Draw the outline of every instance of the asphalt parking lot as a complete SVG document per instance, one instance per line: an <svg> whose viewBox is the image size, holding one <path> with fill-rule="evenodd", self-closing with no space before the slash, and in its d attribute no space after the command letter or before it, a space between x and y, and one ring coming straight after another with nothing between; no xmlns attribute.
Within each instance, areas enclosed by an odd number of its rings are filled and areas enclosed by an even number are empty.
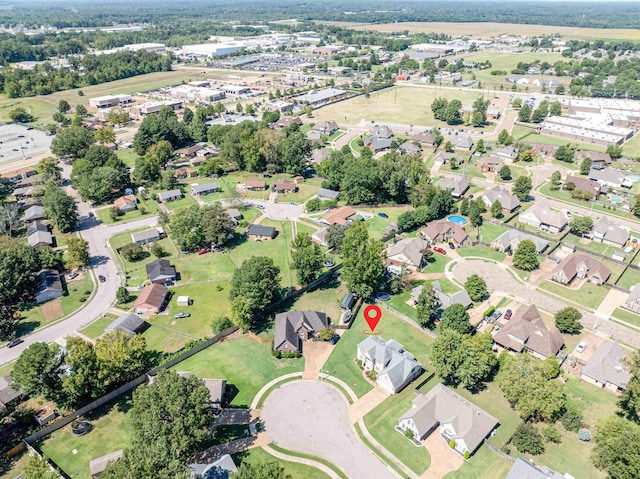
<svg viewBox="0 0 640 479"><path fill-rule="evenodd" d="M295 381L283 385L271 393L264 403L261 413L261 418L264 422L267 436L281 446L294 451L306 452L324 458L342 469L350 479L393 479L397 477L376 456L363 445L353 431L350 423L347 403L344 397L332 386L325 383L313 381Z"/></svg>
<svg viewBox="0 0 640 479"><path fill-rule="evenodd" d="M14 160L27 158L47 150L50 146L53 136L46 136L44 131L33 129L28 129L28 127L14 124L0 124L0 159L0 163Z"/></svg>

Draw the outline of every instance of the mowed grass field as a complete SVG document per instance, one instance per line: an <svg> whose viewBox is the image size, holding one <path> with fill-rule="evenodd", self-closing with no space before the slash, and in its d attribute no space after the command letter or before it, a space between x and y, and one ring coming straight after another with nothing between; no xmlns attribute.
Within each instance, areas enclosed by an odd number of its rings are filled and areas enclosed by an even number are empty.
<svg viewBox="0 0 640 479"><path fill-rule="evenodd" d="M570 27L527 24L519 24L488 22L469 23L459 22L410 22L379 24L366 24L359 22L324 22L320 21L316 23L340 26L357 30L374 30L380 32L401 32L406 30L412 33L427 33L431 32L448 34L454 36L469 36L485 38L495 37L501 34L527 35L532 36L561 34L563 37L579 39L611 39L640 40L640 31L633 29L605 29Z"/></svg>

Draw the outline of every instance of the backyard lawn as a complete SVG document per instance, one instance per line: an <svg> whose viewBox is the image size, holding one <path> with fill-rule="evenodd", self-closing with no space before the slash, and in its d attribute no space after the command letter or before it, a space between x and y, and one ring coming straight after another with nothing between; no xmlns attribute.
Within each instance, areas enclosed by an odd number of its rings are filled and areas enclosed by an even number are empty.
<svg viewBox="0 0 640 479"><path fill-rule="evenodd" d="M236 465L243 463L253 464L271 461L276 461L285 468L285 473L291 476L291 479L329 479L328 475L314 467L306 465L278 459L271 455L264 448L252 448L233 456Z"/></svg>
<svg viewBox="0 0 640 479"><path fill-rule="evenodd" d="M438 253L434 253L431 259L423 269L422 272L425 273L444 273L446 265L450 260L447 256Z"/></svg>
<svg viewBox="0 0 640 479"><path fill-rule="evenodd" d="M482 245L478 245L476 246L460 248L458 250L458 254L463 257L478 257L490 259L500 262L503 262L507 256L505 254Z"/></svg>
<svg viewBox="0 0 640 479"><path fill-rule="evenodd" d="M616 284L616 285L627 289L631 289L634 285L640 282L640 271L632 268L628 268L621 277Z"/></svg>
<svg viewBox="0 0 640 479"><path fill-rule="evenodd" d="M310 292L305 293L296 298L294 302L285 304L281 309L286 310L296 310L303 311L308 310L325 312L334 324L338 323L341 317L340 302L348 290L344 284L337 280L331 280L325 282L318 288Z"/></svg>
<svg viewBox="0 0 640 479"><path fill-rule="evenodd" d="M171 354L183 348L188 341L193 339L182 334L172 332L159 326L152 325L145 330L142 334L146 342L146 349L150 351L157 351Z"/></svg>
<svg viewBox="0 0 640 479"><path fill-rule="evenodd" d="M484 222L479 229L481 240L486 243L490 243L500 236L500 235L509 230L509 228L491 223L487 222Z"/></svg>
<svg viewBox="0 0 640 479"><path fill-rule="evenodd" d="M68 477L90 479L89 462L93 459L129 446L132 432L132 428L128 412L132 406L131 395L124 395L114 403L111 403L92 412L86 417L91 423L93 428L87 435L79 437L72 436L70 424L44 439L40 444L41 450L65 472Z"/></svg>
<svg viewBox="0 0 640 479"><path fill-rule="evenodd" d="M559 283L548 280L544 280L538 287L543 290L587 308L594 310L598 307L608 293L609 289L605 286L601 286L595 285L589 282L584 282L582 286L578 289L571 289Z"/></svg>
<svg viewBox="0 0 640 479"><path fill-rule="evenodd" d="M273 379L289 373L304 371L304 358L294 359L276 359L271 355L272 343L259 343L245 335L217 343L177 365L174 369L180 371L188 371L201 378L223 378L227 380L227 389L238 394L232 394L231 407L248 407L254 397L261 387Z"/></svg>
<svg viewBox="0 0 640 479"><path fill-rule="evenodd" d="M592 241L586 238L582 238L573 234L569 234L563 239L563 243L564 242L570 243L587 250L607 256L611 257L614 252L621 252L621 248L617 247L603 243Z"/></svg>
<svg viewBox="0 0 640 479"><path fill-rule="evenodd" d="M367 229L371 238L376 239L381 239L383 235L382 231L393 222L397 224L398 218L404 212L412 210L414 208L406 207L382 207L380 208L358 208L357 212L364 212L374 216L366 220ZM378 217L378 213L386 214L387 218Z"/></svg>

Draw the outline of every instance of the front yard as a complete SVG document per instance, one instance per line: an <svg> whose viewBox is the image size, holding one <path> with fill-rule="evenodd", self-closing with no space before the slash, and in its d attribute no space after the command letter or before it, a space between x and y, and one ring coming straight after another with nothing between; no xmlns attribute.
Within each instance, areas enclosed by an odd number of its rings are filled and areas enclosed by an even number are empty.
<svg viewBox="0 0 640 479"><path fill-rule="evenodd" d="M573 302L574 303L593 310L596 310L607 294L610 289L605 286L599 286L586 281L579 289L571 289L559 283L549 280L544 280L538 288L542 290Z"/></svg>

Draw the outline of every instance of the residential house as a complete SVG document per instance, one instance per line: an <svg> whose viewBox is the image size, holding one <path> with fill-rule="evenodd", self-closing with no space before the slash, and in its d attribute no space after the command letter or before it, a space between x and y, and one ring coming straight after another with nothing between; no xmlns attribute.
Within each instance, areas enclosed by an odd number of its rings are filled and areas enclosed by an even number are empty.
<svg viewBox="0 0 640 479"><path fill-rule="evenodd" d="M500 158L492 156L487 156L489 157L484 157L478 160L477 165L481 172L489 172L498 173L504 165L504 161Z"/></svg>
<svg viewBox="0 0 640 479"><path fill-rule="evenodd" d="M226 388L226 379L203 379L205 386L209 392L209 400L211 404L216 405L222 404L225 402Z"/></svg>
<svg viewBox="0 0 640 479"><path fill-rule="evenodd" d="M375 137L382 139L389 139L393 137L394 136L393 132L388 126L384 125L375 125L372 130L372 136Z"/></svg>
<svg viewBox="0 0 640 479"><path fill-rule="evenodd" d="M36 303L40 304L59 297L63 295L63 288L58 271L53 269L44 269L39 272L37 276L38 282L38 289L35 296Z"/></svg>
<svg viewBox="0 0 640 479"><path fill-rule="evenodd" d="M167 299L168 292L168 288L160 284L152 284L144 287L139 295L136 299L133 306L136 313L139 314L156 314L163 310Z"/></svg>
<svg viewBox="0 0 640 479"><path fill-rule="evenodd" d="M427 224L428 225L420 230L420 234L428 241L432 243L441 242L453 242L457 247L462 247L470 245L471 241L463 227L455 223L444 220L434 221Z"/></svg>
<svg viewBox="0 0 640 479"><path fill-rule="evenodd" d="M37 190L41 190L41 187L27 186L26 187L22 187L14 189L12 193L14 197L18 200L25 199L25 198L33 196L34 194Z"/></svg>
<svg viewBox="0 0 640 479"><path fill-rule="evenodd" d="M630 288L630 292L625 301L624 307L630 310L640 314L640 283L637 283Z"/></svg>
<svg viewBox="0 0 640 479"><path fill-rule="evenodd" d="M316 143L321 144L323 143L323 135L320 131L311 129L306 134L307 139L312 143Z"/></svg>
<svg viewBox="0 0 640 479"><path fill-rule="evenodd" d="M190 167L184 166L185 167L181 167L174 170L174 177L178 179L182 179L195 177L198 176L198 171Z"/></svg>
<svg viewBox="0 0 640 479"><path fill-rule="evenodd" d="M594 284L601 285L605 283L611 274L611 270L601 262L583 254L573 254L564 259L551 274L551 279L562 284L568 284L575 278L586 279Z"/></svg>
<svg viewBox="0 0 640 479"><path fill-rule="evenodd" d="M322 148L315 149L312 151L311 158L311 162L315 164L319 164L323 162L325 159L329 158L331 154L331 150L330 149L326 147L322 147Z"/></svg>
<svg viewBox="0 0 640 479"><path fill-rule="evenodd" d="M172 189L174 190L165 191L158 193L158 198L161 203L164 203L182 198L182 192L178 189Z"/></svg>
<svg viewBox="0 0 640 479"><path fill-rule="evenodd" d="M271 240L275 238L277 234L277 231L275 227L262 225L258 224L250 224L246 232L247 238L255 240L253 241Z"/></svg>
<svg viewBox="0 0 640 479"><path fill-rule="evenodd" d="M555 154L558 148L558 146L542 144L535 144L531 150L533 158L550 159L555 158Z"/></svg>
<svg viewBox="0 0 640 479"><path fill-rule="evenodd" d="M394 274L400 274L404 271L416 271L421 269L425 264L423 251L428 248L428 241L417 238L406 238L397 242L389 247L387 253L386 262L388 271Z"/></svg>
<svg viewBox="0 0 640 479"><path fill-rule="evenodd" d="M191 196L202 196L217 192L219 188L217 182L209 182L211 183L199 184L196 183L191 185Z"/></svg>
<svg viewBox="0 0 640 479"><path fill-rule="evenodd" d="M544 466L537 467L528 461L522 458L516 458L506 478L507 479L573 479L573 477L568 474L562 475Z"/></svg>
<svg viewBox="0 0 640 479"><path fill-rule="evenodd" d="M320 121L315 124L311 129L313 131L317 131L322 134L320 135L329 136L339 129L339 127L335 121Z"/></svg>
<svg viewBox="0 0 640 479"><path fill-rule="evenodd" d="M53 237L49 231L44 231L39 229L35 229L28 235L27 239L29 246L39 249L45 247L51 247L53 244Z"/></svg>
<svg viewBox="0 0 640 479"><path fill-rule="evenodd" d="M91 477L93 479L98 479L107 467L109 463L115 462L122 457L124 453L123 449L121 449L103 456L97 458L90 461L89 466Z"/></svg>
<svg viewBox="0 0 640 479"><path fill-rule="evenodd" d="M609 165L613 162L609 154L605 152L596 151L592 150L579 150L575 152L575 157L577 162L580 162L586 158L591 159L592 165Z"/></svg>
<svg viewBox="0 0 640 479"><path fill-rule="evenodd" d="M311 234L311 240L315 243L319 245L324 247L328 247L328 245L326 241L326 236L329 228L328 227L324 227L315 231L315 232Z"/></svg>
<svg viewBox="0 0 640 479"><path fill-rule="evenodd" d="M157 229L153 228L135 233L133 233L131 235L132 242L141 245L160 240L160 235Z"/></svg>
<svg viewBox="0 0 640 479"><path fill-rule="evenodd" d="M320 200L336 200L340 197L340 192L328 189L322 188L320 188L317 193L317 199Z"/></svg>
<svg viewBox="0 0 640 479"><path fill-rule="evenodd" d="M437 186L443 189L449 190L454 198L461 198L469 188L469 183L465 177L461 177L451 178L445 177L438 182Z"/></svg>
<svg viewBox="0 0 640 479"><path fill-rule="evenodd" d="M6 412L8 408L20 402L25 395L20 389L15 386L11 377L9 375L0 377L0 412Z"/></svg>
<svg viewBox="0 0 640 479"><path fill-rule="evenodd" d="M237 209L235 208L231 208L233 209L229 209L225 210L225 214L227 214L236 224L237 226L238 221L239 221L244 218L242 213Z"/></svg>
<svg viewBox="0 0 640 479"><path fill-rule="evenodd" d="M601 185L597 182L588 178L576 177L568 174L564 182L564 189L571 189L568 185L573 183L574 187L573 189L582 191L590 193L595 199L601 191Z"/></svg>
<svg viewBox="0 0 640 479"><path fill-rule="evenodd" d="M282 194L287 193L294 193L296 190L296 185L292 182L286 179L282 179L274 182L272 187L273 191L275 191Z"/></svg>
<svg viewBox="0 0 640 479"><path fill-rule="evenodd" d="M197 144L192 146L181 149L176 152L177 155L182 158L189 159L195 156L197 151L201 149L203 145Z"/></svg>
<svg viewBox="0 0 640 479"><path fill-rule="evenodd" d="M197 463L189 464L189 468L193 479L228 479L233 474L237 473L237 468L232 457L228 454L217 456L212 462L202 463L203 464Z"/></svg>
<svg viewBox="0 0 640 479"><path fill-rule="evenodd" d="M544 199L537 203L532 207L519 215L519 222L536 227L543 231L547 231L553 234L556 234L562 231L567 225L567 218L563 213L552 210L549 201Z"/></svg>
<svg viewBox="0 0 640 479"><path fill-rule="evenodd" d="M389 150L393 141L393 138L381 138L373 136L368 136L364 141L364 145L368 147L372 152L377 153L383 151Z"/></svg>
<svg viewBox="0 0 640 479"><path fill-rule="evenodd" d="M467 135L459 135L457 134L446 138L451 142L454 148L467 150L471 150L474 143L472 137Z"/></svg>
<svg viewBox="0 0 640 479"><path fill-rule="evenodd" d="M519 152L519 150L512 146L504 146L492 151L492 155L501 158L504 162L511 163L517 160Z"/></svg>
<svg viewBox="0 0 640 479"><path fill-rule="evenodd" d="M32 221L41 220L46 218L44 206L34 205L26 209L24 213L24 221L28 223Z"/></svg>
<svg viewBox="0 0 640 479"><path fill-rule="evenodd" d="M399 231L399 227L398 226L395 222L390 222L382 231L384 239L385 238L389 236L398 232Z"/></svg>
<svg viewBox="0 0 640 479"><path fill-rule="evenodd" d="M511 213L519 208L520 208L520 201L516 195L512 195L506 188L502 188L499 186L494 186L494 187L484 192L482 196L482 200L487 207L487 209L490 209L492 204L498 201L502 207L502 210Z"/></svg>
<svg viewBox="0 0 640 479"><path fill-rule="evenodd" d="M327 225L332 225L336 224L344 226L353 218L356 214L355 210L350 206L346 206L338 208L332 210L320 220Z"/></svg>
<svg viewBox="0 0 640 479"><path fill-rule="evenodd" d="M507 82L515 84L519 84L524 85L529 83L528 79L524 77L514 76L508 76L506 80Z"/></svg>
<svg viewBox="0 0 640 479"><path fill-rule="evenodd" d="M47 232L49 231L49 227L48 223L44 220L37 219L26 224L26 228L27 236L34 234L39 231Z"/></svg>
<svg viewBox="0 0 640 479"><path fill-rule="evenodd" d="M114 201L114 205L119 211L123 212L132 211L136 209L137 199L135 195L126 195L118 198Z"/></svg>
<svg viewBox="0 0 640 479"><path fill-rule="evenodd" d="M484 439L493 431L498 424L498 420L439 382L427 394L419 394L413 399L411 408L399 418L398 428L403 431L412 431L414 439L421 440L425 439L439 427L439 434L446 443L454 442L453 450L463 456L467 453L471 454L482 444Z"/></svg>
<svg viewBox="0 0 640 479"><path fill-rule="evenodd" d="M397 151L404 155L410 155L417 154L421 153L422 149L421 147L413 143L408 142L404 142L398 147Z"/></svg>
<svg viewBox="0 0 640 479"><path fill-rule="evenodd" d="M426 131L415 134L409 138L409 141L417 142L425 146L433 146L435 142L436 138L436 133L429 131Z"/></svg>
<svg viewBox="0 0 640 479"><path fill-rule="evenodd" d="M174 281L176 278L176 271L174 267L170 265L170 261L163 259L158 259L145 266L148 279L155 284L162 284L168 281Z"/></svg>
<svg viewBox="0 0 640 479"><path fill-rule="evenodd" d="M452 152L447 152L441 149L434 158L434 161L442 163L444 165L450 165L452 157L455 165L459 166L465 163L465 159L456 153Z"/></svg>
<svg viewBox="0 0 640 479"><path fill-rule="evenodd" d="M282 352L289 352L300 351L302 346L302 342L316 337L320 330L328 328L328 318L324 312L310 311L290 311L282 313L278 313L275 318L274 339L274 350Z"/></svg>
<svg viewBox="0 0 640 479"><path fill-rule="evenodd" d="M56 411L49 405L45 405L44 407L37 411L34 416L37 422L40 426L44 426L55 419L57 415Z"/></svg>
<svg viewBox="0 0 640 479"><path fill-rule="evenodd" d="M279 129L286 128L290 127L294 123L300 126L303 124L302 120L298 117L293 118L289 117L281 117L278 121L272 124L274 129Z"/></svg>
<svg viewBox="0 0 640 479"><path fill-rule="evenodd" d="M633 183L626 179L626 175L621 171L614 168L609 168L599 169L591 168L588 174L589 179L591 179L599 183L605 187L620 188L623 186L629 188L633 187Z"/></svg>
<svg viewBox="0 0 640 479"><path fill-rule="evenodd" d="M532 235L523 232L518 230L513 230L509 229L495 239L490 243L490 247L498 251L505 253L511 251L513 254L522 241L527 240L531 241L535 245L536 253L541 254L548 246L548 241Z"/></svg>
<svg viewBox="0 0 640 479"><path fill-rule="evenodd" d="M609 341L601 344L590 359L585 367L581 369L581 378L597 386L616 392L623 390L626 386L632 375L628 367L625 363L626 356L620 345L614 342Z"/></svg>
<svg viewBox="0 0 640 479"><path fill-rule="evenodd" d="M266 182L260 179L254 178L250 178L246 180L245 184L245 188L250 191L262 191L266 189L267 187Z"/></svg>
<svg viewBox="0 0 640 479"><path fill-rule="evenodd" d="M386 340L378 336L369 336L357 345L357 357L365 371L372 371L376 373L376 382L384 389L393 394L399 392L423 372L423 368L409 351L406 351L402 345L392 339Z"/></svg>
<svg viewBox="0 0 640 479"><path fill-rule="evenodd" d="M550 356L555 356L564 344L564 338L557 328L550 329L545 325L540 313L535 305L531 305L527 308L518 310L506 324L494 334L494 342L504 348L512 351L519 352L527 351L536 357L542 360Z"/></svg>
<svg viewBox="0 0 640 479"><path fill-rule="evenodd" d="M473 303L465 288L452 294L445 293L440 285L439 281L433 281L432 287L438 300L441 305L441 309L443 310L454 304L460 304L467 308ZM423 285L419 285L411 290L410 296L414 305L418 304L418 299L423 289Z"/></svg>
<svg viewBox="0 0 640 479"><path fill-rule="evenodd" d="M42 198L40 197L36 197L32 198L26 198L18 200L17 203L19 211L24 212L32 206L42 206Z"/></svg>
<svg viewBox="0 0 640 479"><path fill-rule="evenodd" d="M32 167L24 167L22 168L3 173L0 173L0 183L14 183L20 180L20 179L24 179L37 174L37 170Z"/></svg>
<svg viewBox="0 0 640 479"><path fill-rule="evenodd" d="M604 216L594 223L591 234L594 241L617 246L624 247L629 239L629 231L616 225L605 216Z"/></svg>
<svg viewBox="0 0 640 479"><path fill-rule="evenodd" d="M130 335L142 332L145 328L146 324L138 315L131 313L124 313L117 318L104 329L105 334L112 331L120 331Z"/></svg>

